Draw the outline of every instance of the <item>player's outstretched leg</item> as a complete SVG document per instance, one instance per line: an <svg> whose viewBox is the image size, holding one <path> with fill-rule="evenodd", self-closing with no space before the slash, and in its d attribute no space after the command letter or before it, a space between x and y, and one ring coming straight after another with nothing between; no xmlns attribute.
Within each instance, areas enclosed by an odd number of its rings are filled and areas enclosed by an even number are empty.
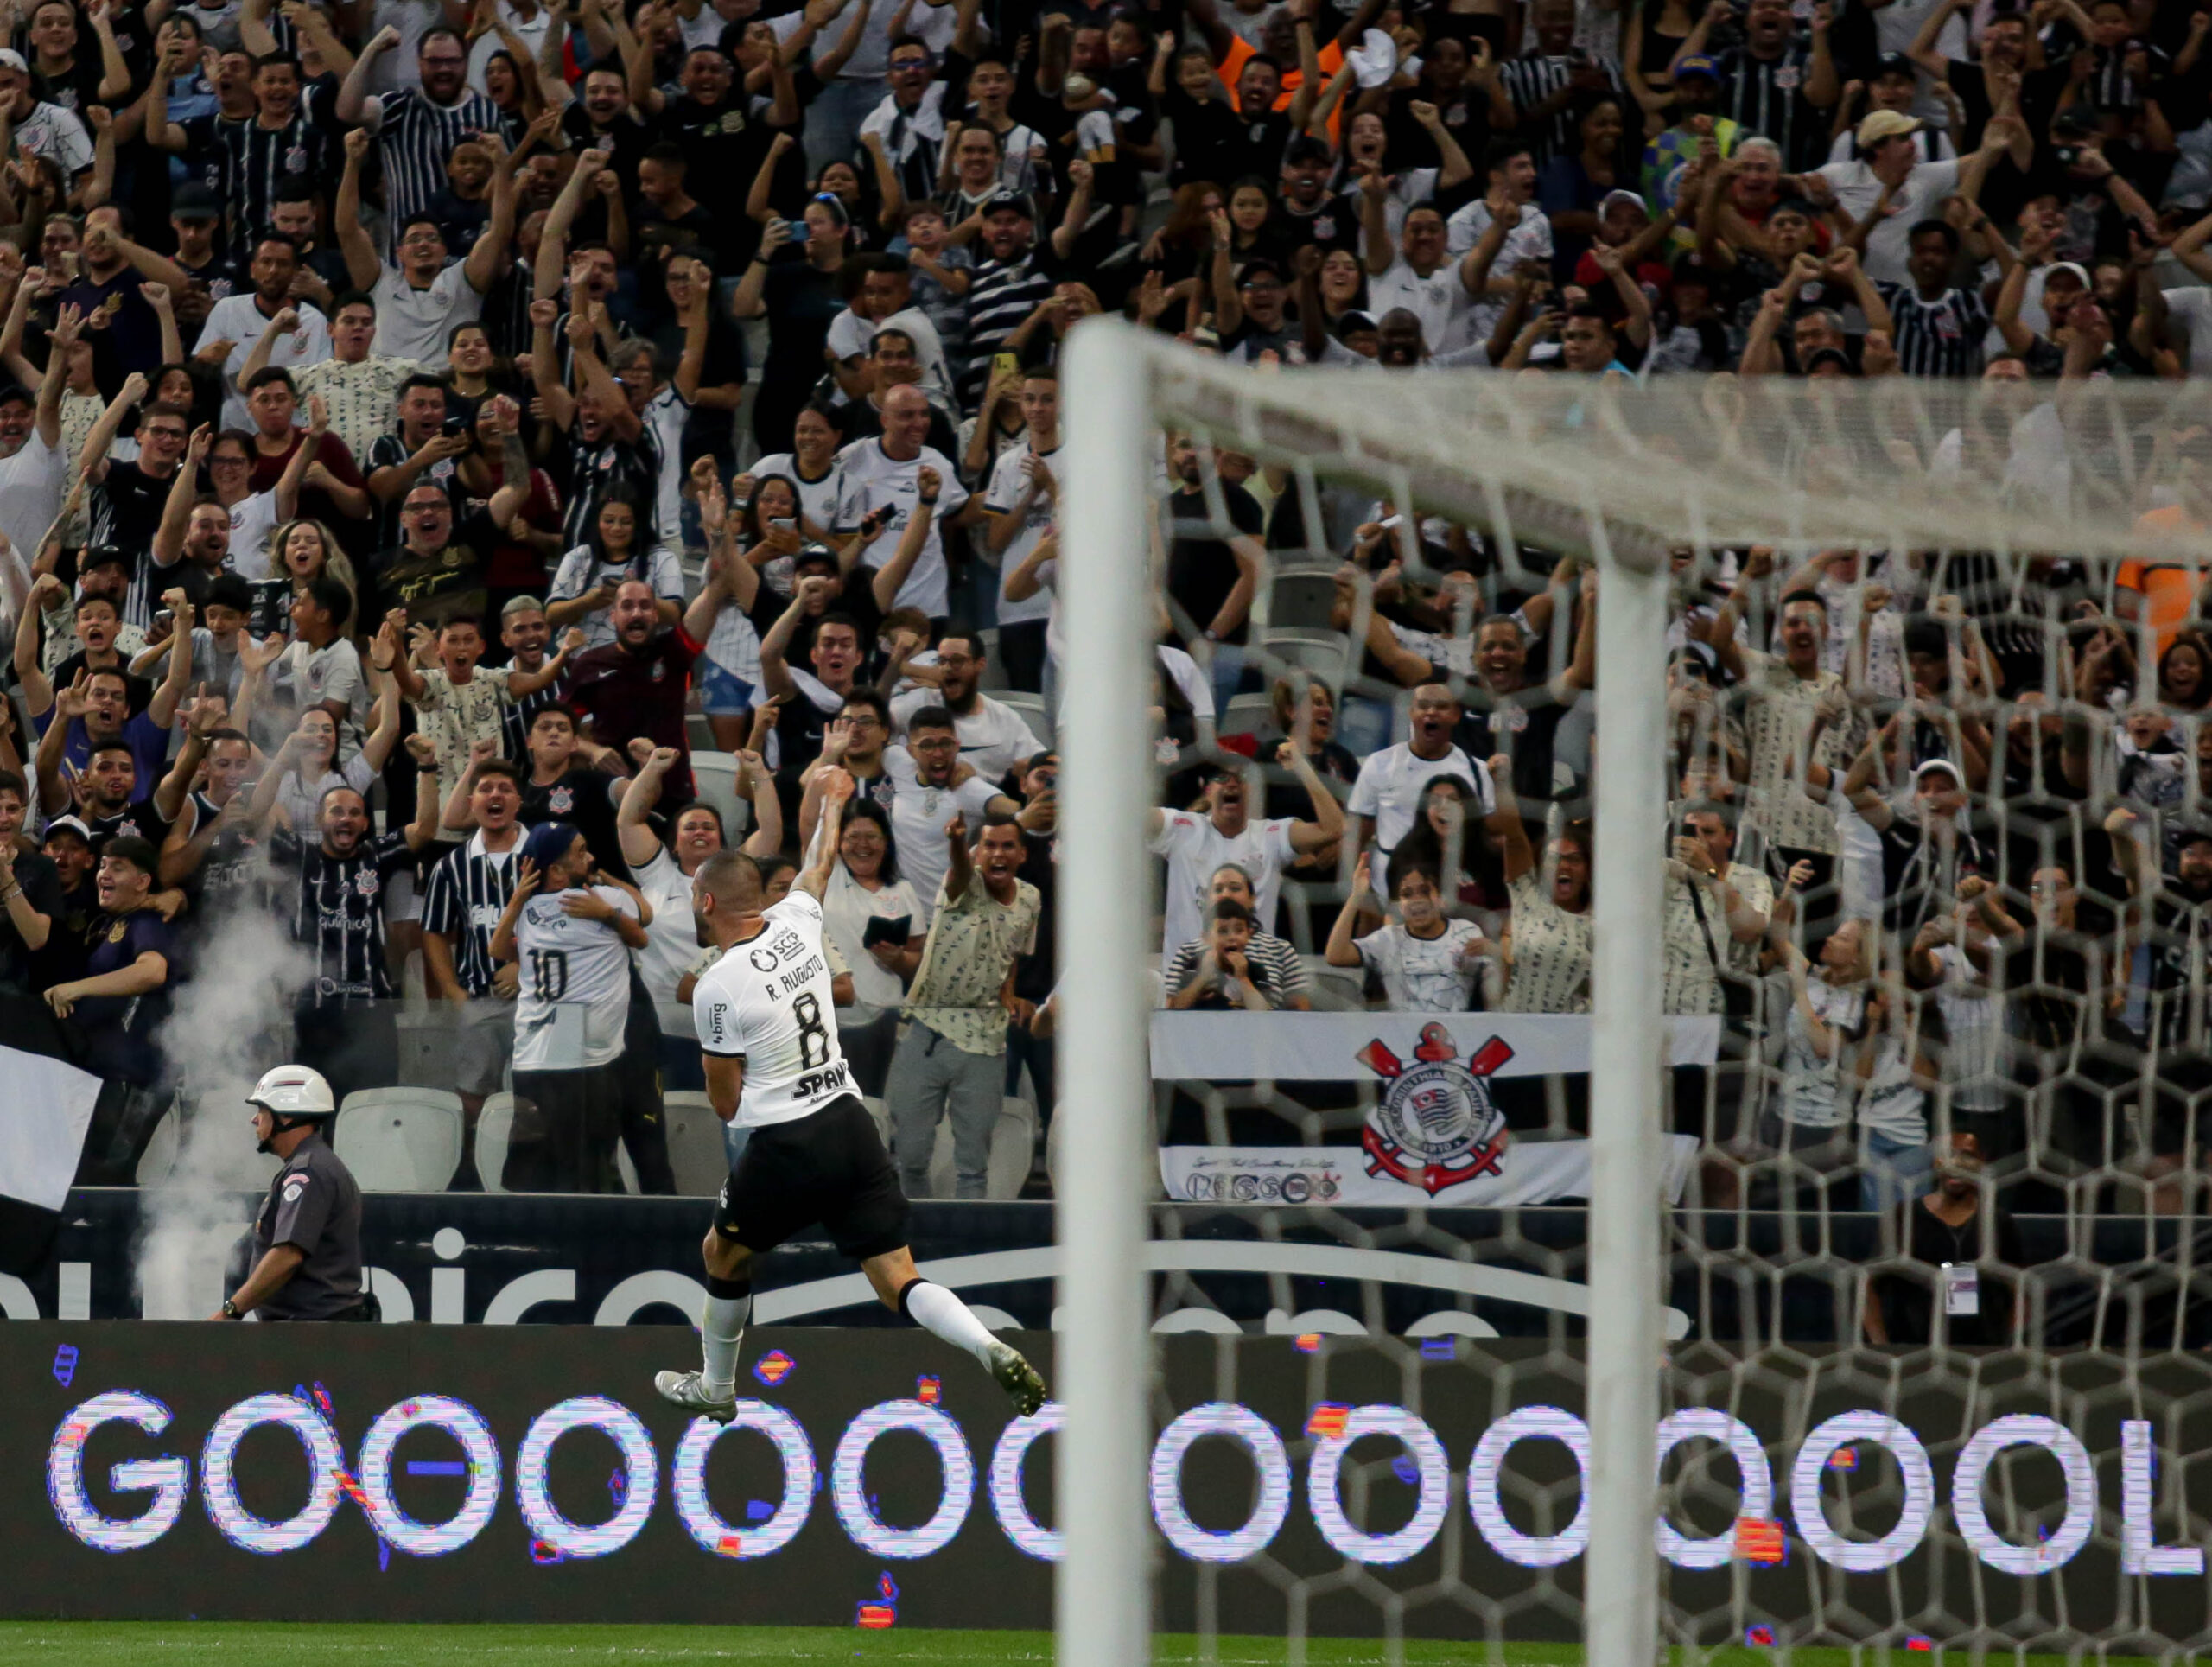
<svg viewBox="0 0 2212 1667"><path fill-rule="evenodd" d="M696 1371L657 1372L654 1385L663 1398L681 1409L726 1423L735 1415L735 1366L752 1301L747 1251L712 1229L704 1244L708 1295L702 1319L702 1367Z"/></svg>
<svg viewBox="0 0 2212 1667"><path fill-rule="evenodd" d="M881 1301L947 1342L969 1352L982 1364L1009 1397L1020 1416L1033 1416L1047 1397L1044 1378L1018 1350L994 1335L953 1291L920 1277L908 1250L901 1249L866 1261L862 1266Z"/></svg>

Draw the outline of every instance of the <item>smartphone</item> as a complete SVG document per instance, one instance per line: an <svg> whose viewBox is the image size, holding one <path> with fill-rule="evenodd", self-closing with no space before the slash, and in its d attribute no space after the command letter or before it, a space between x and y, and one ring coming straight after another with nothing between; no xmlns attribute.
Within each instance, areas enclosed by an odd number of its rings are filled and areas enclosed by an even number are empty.
<svg viewBox="0 0 2212 1667"><path fill-rule="evenodd" d="M463 416L455 415L447 418L442 426L442 432L445 437L455 437L464 435L467 429L467 421Z"/></svg>
<svg viewBox="0 0 2212 1667"><path fill-rule="evenodd" d="M993 372L1005 378L1014 374L1019 367L1018 355L1011 352L1001 352L993 356Z"/></svg>
<svg viewBox="0 0 2212 1667"><path fill-rule="evenodd" d="M892 917L872 917L863 931L862 948L869 948L879 943L887 943L903 947L910 940L912 926L911 916Z"/></svg>
<svg viewBox="0 0 2212 1667"><path fill-rule="evenodd" d="M776 231L779 229L782 234L788 237L791 229L790 222L779 216L772 217L766 224L765 231Z"/></svg>
<svg viewBox="0 0 2212 1667"><path fill-rule="evenodd" d="M174 621L174 611L167 608L156 611L153 616L153 622L157 627L168 628Z"/></svg>
<svg viewBox="0 0 2212 1667"><path fill-rule="evenodd" d="M783 532L795 532L798 529L798 522L796 518L772 518L768 524L772 530Z"/></svg>
<svg viewBox="0 0 2212 1667"><path fill-rule="evenodd" d="M1394 513L1376 524L1379 527L1386 531L1394 530L1403 524L1403 516L1399 513Z"/></svg>

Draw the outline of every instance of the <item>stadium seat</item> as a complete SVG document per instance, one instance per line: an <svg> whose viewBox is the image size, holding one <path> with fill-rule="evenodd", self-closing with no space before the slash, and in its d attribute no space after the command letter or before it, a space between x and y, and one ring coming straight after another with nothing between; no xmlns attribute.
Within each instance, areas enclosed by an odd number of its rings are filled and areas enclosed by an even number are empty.
<svg viewBox="0 0 2212 1667"><path fill-rule="evenodd" d="M1027 1100L1007 1096L1001 1102L1001 1112L990 1132L987 1161L987 1198L995 1200L1017 1199L1033 1166L1039 1123L1035 1108ZM953 1198L956 1180L951 1125L949 1116L938 1124L929 1174L928 1196L934 1198Z"/></svg>
<svg viewBox="0 0 2212 1667"><path fill-rule="evenodd" d="M478 1121L475 1142L476 1162L486 1193L505 1195L502 1174L512 1133L514 1108L513 1094L503 1091L488 1096L482 1106Z"/></svg>
<svg viewBox="0 0 2212 1667"><path fill-rule="evenodd" d="M749 807L737 792L737 779L741 767L734 754L709 750L693 750L690 761L699 799L714 806L722 817L726 840L734 845L750 825Z"/></svg>
<svg viewBox="0 0 2212 1667"><path fill-rule="evenodd" d="M1288 665L1296 666L1333 684L1342 679L1346 669L1346 639L1332 631L1302 628L1271 629L1266 633L1262 647L1268 656Z"/></svg>
<svg viewBox="0 0 2212 1667"><path fill-rule="evenodd" d="M1233 696L1221 715L1217 731L1224 737L1253 735L1273 725L1274 717L1271 697L1267 693L1255 692Z"/></svg>
<svg viewBox="0 0 2212 1667"><path fill-rule="evenodd" d="M1042 695L1025 691L1004 690L991 697L1020 715L1048 748L1054 745L1054 725Z"/></svg>
<svg viewBox="0 0 2212 1667"><path fill-rule="evenodd" d="M139 1158L134 1174L135 1183L141 1187L156 1186L167 1180L175 1170L181 1146L181 1105L174 1103L159 1118Z"/></svg>
<svg viewBox="0 0 2212 1667"><path fill-rule="evenodd" d="M669 1156L678 1194L689 1197L710 1197L717 1194L729 1172L721 1120L715 1115L706 1094L696 1090L664 1092L664 1104ZM637 1180L623 1155L624 1180L630 1192L637 1191Z"/></svg>
<svg viewBox="0 0 2212 1667"><path fill-rule="evenodd" d="M452 1180L461 1156L463 1121L460 1097L450 1091L404 1087L361 1090L346 1097L337 1119L334 1146L365 1192L443 1192Z"/></svg>
<svg viewBox="0 0 2212 1667"><path fill-rule="evenodd" d="M1288 627L1329 628L1336 595L1334 569L1278 572L1268 589L1266 622L1269 633Z"/></svg>

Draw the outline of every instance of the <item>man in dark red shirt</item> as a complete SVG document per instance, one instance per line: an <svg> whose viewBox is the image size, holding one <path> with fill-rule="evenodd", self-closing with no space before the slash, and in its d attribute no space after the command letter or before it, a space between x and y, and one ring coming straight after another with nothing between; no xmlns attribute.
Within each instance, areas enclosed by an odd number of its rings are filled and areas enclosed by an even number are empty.
<svg viewBox="0 0 2212 1667"><path fill-rule="evenodd" d="M659 809L671 810L694 797L685 719L690 669L713 626L718 587L707 585L673 630L661 628L653 587L640 579L622 582L610 609L616 640L579 656L571 665L569 703L600 743L623 752L632 738L644 737L658 747L675 748L683 755L665 778Z"/></svg>
<svg viewBox="0 0 2212 1667"><path fill-rule="evenodd" d="M320 435L315 458L307 468L298 505L300 515L321 519L352 548L362 539L373 547L375 504L344 441L326 430ZM307 441L309 430L294 426L298 400L289 372L280 367L266 367L247 382L246 403L257 429L250 485L255 492L273 489L297 448Z"/></svg>

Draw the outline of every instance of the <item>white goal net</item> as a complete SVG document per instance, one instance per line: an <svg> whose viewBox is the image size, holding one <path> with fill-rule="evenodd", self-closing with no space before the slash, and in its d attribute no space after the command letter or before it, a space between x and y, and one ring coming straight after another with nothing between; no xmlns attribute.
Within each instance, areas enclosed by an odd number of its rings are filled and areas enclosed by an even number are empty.
<svg viewBox="0 0 2212 1667"><path fill-rule="evenodd" d="M1661 379L1249 369L1101 322L1077 329L1059 371L1068 417L1048 690L1063 747L1060 1105L1052 1142L1060 1217L1058 1494L1062 1659L1133 1663L1157 1632L1289 1638L1294 1660L1351 1637L1409 1659L1432 1638L1486 1649L1576 1643L1611 1667L1680 1645L2174 1658L2212 1633L2206 1491L2191 1467L2212 1392L2202 1250L2212 1075L2204 1014L2212 864L2212 391L2178 383Z"/></svg>

